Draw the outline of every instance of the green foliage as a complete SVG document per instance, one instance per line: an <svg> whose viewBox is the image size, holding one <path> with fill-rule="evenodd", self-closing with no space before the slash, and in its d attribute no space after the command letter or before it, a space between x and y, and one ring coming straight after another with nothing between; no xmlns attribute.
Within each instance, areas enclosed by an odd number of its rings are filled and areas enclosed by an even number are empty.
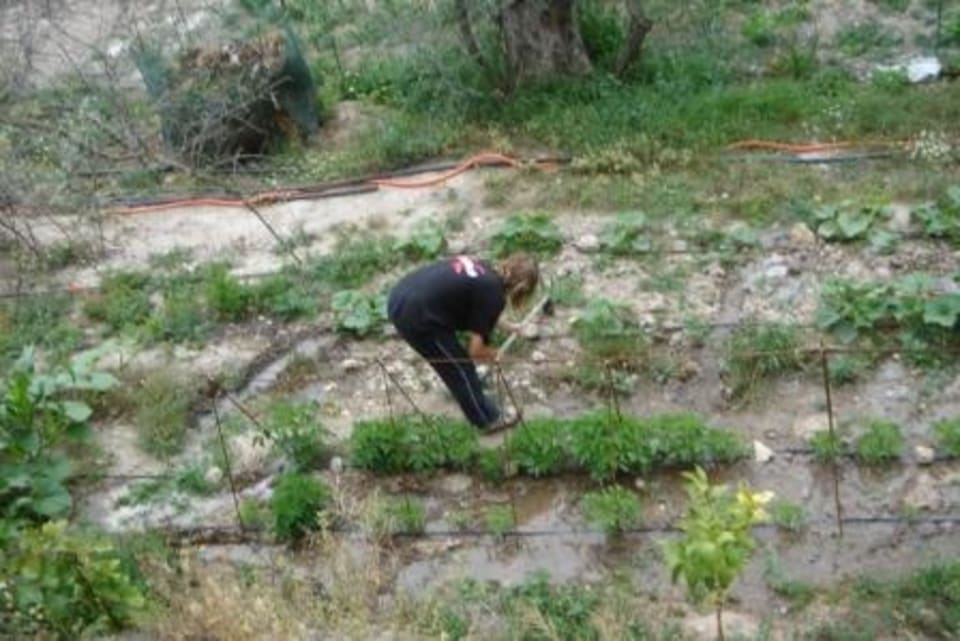
<svg viewBox="0 0 960 641"><path fill-rule="evenodd" d="M138 585L138 579L111 544L100 537L69 528L65 521L51 521L42 525L13 530L10 523L3 523L0 539L4 552L0 559L0 572L6 579L0 586L0 597L7 611L0 618L0 634L6 638L42 638L75 639L114 632L131 623L136 615L146 607L145 595Z"/></svg>
<svg viewBox="0 0 960 641"><path fill-rule="evenodd" d="M552 256L559 252L563 244L563 238L558 228L548 214L540 212L525 212L512 215L504 221L490 239L491 249L496 257L505 257L513 253L522 251L545 256Z"/></svg>
<svg viewBox="0 0 960 641"><path fill-rule="evenodd" d="M486 530L496 538L501 539L508 533L515 528L515 522L514 511L511 505L494 505L486 509L484 513L484 523Z"/></svg>
<svg viewBox="0 0 960 641"><path fill-rule="evenodd" d="M423 220L413 227L410 237L397 243L396 248L408 261L422 261L439 257L446 248L446 240L443 226L432 220Z"/></svg>
<svg viewBox="0 0 960 641"><path fill-rule="evenodd" d="M900 44L901 38L896 34L885 30L881 24L875 21L866 21L843 28L837 35L837 45L848 56L858 57L877 49L884 49Z"/></svg>
<svg viewBox="0 0 960 641"><path fill-rule="evenodd" d="M276 536L283 541L298 541L319 526L319 513L327 508L331 498L330 489L321 481L309 475L292 472L283 474L276 482L270 501L270 508L273 515L273 525Z"/></svg>
<svg viewBox="0 0 960 641"><path fill-rule="evenodd" d="M151 372L138 386L135 399L136 407L134 419L140 436L139 442L144 451L161 458L170 458L182 450L189 419L189 412L195 392L175 373L162 369Z"/></svg>
<svg viewBox="0 0 960 641"><path fill-rule="evenodd" d="M940 199L933 203L925 203L913 211L913 215L917 218L923 227L925 235L935 238L941 238L955 243L960 242L960 184L948 188Z"/></svg>
<svg viewBox="0 0 960 641"><path fill-rule="evenodd" d="M638 362L646 355L649 346L646 337L641 333L639 324L628 308L602 298L596 298L591 300L574 323L574 333L582 349L592 360L605 361L629 370L638 366Z"/></svg>
<svg viewBox="0 0 960 641"><path fill-rule="evenodd" d="M911 361L920 364L943 362L947 351L957 344L958 336L955 329L960 318L960 294L939 292L936 287L936 279L918 272L890 282L862 283L840 280L831 280L824 284L817 316L818 325L844 343L850 343L860 338L875 340L891 340L906 352Z"/></svg>
<svg viewBox="0 0 960 641"><path fill-rule="evenodd" d="M960 457L960 418L954 418L952 419L946 419L935 423L933 427L938 447L947 454L954 457Z"/></svg>
<svg viewBox="0 0 960 641"><path fill-rule="evenodd" d="M31 346L48 350L57 361L63 355L70 353L79 343L80 333L74 323L69 321L69 316L72 306L72 300L69 294L59 295L41 295L28 297L11 304L0 303L0 369L6 369L19 357L24 349Z"/></svg>
<svg viewBox="0 0 960 641"><path fill-rule="evenodd" d="M703 470L698 467L695 471L685 473L688 502L686 513L679 525L684 534L679 540L663 543L667 564L674 582L683 577L689 594L697 600L708 599L717 610L720 626L720 613L730 586L745 567L756 546L751 529L753 525L768 518L763 506L774 496L769 492L754 493L749 487L742 485L734 496L726 485L711 485ZM718 630L718 637L723 638L722 628Z"/></svg>
<svg viewBox="0 0 960 641"><path fill-rule="evenodd" d="M837 460L843 455L845 449L842 441L839 435L835 432L832 433L828 430L821 430L813 434L810 442L814 455L816 461L822 463L829 463Z"/></svg>
<svg viewBox="0 0 960 641"><path fill-rule="evenodd" d="M394 247L395 241L388 237L377 237L356 233L352 235L342 235L338 240L331 255L322 257L314 262L312 266L313 277L329 286L339 288L355 288L364 285L377 275L390 268L395 262Z"/></svg>
<svg viewBox="0 0 960 641"><path fill-rule="evenodd" d="M855 382L860 376L867 365L863 360L855 356L844 355L832 356L828 363L828 371L831 382L838 385L846 385Z"/></svg>
<svg viewBox="0 0 960 641"><path fill-rule="evenodd" d="M68 367L55 369L48 373L41 373L36 370L33 351L26 348L5 379L0 380L0 479L0 516L6 519L26 519L36 521L61 517L67 514L73 504L66 485L72 466L63 451L71 443L83 442L89 438L89 421L93 412L89 405L74 398L81 393L98 393L109 389L117 383L112 376L91 370L98 354L92 352L75 357Z"/></svg>
<svg viewBox="0 0 960 641"><path fill-rule="evenodd" d="M823 205L813 209L812 214L816 233L826 240L846 241L869 240L872 246L882 249L890 245L896 237L889 238L890 232L884 230L880 224L892 217L892 210L889 206L879 207L855 204L848 201L835 205Z"/></svg>
<svg viewBox="0 0 960 641"><path fill-rule="evenodd" d="M617 55L625 39L624 22L621 15L610 5L599 0L587 0L576 3L577 19L580 34L591 61L600 68L607 70L613 70Z"/></svg>
<svg viewBox="0 0 960 641"><path fill-rule="evenodd" d="M593 621L593 614L602 601L602 595L596 590L574 584L566 585L553 585L545 572L537 572L521 584L510 588L502 593L499 600L513 633L508 637L532 641L542 641L556 639L560 641L575 641L602 638ZM529 624L531 613L539 619L538 624L534 626Z"/></svg>
<svg viewBox="0 0 960 641"><path fill-rule="evenodd" d="M219 489L217 485L208 481L206 477L206 469L203 465L197 464L193 464L185 467L179 471L174 481L175 488L184 493L206 496L214 493Z"/></svg>
<svg viewBox="0 0 960 641"><path fill-rule="evenodd" d="M253 310L254 297L252 289L246 286L230 273L228 267L223 264L213 264L206 267L203 279L205 296L207 307L219 321L237 322L245 319Z"/></svg>
<svg viewBox="0 0 960 641"><path fill-rule="evenodd" d="M646 216L641 212L620 213L612 222L607 224L601 231L599 240L605 252L618 256L626 256L650 253L653 249L653 244L646 232Z"/></svg>
<svg viewBox="0 0 960 641"><path fill-rule="evenodd" d="M733 398L740 399L747 397L764 381L793 372L801 371L804 364L800 349L800 342L797 329L791 325L774 324L745 326L735 330L727 343L726 367L729 373Z"/></svg>
<svg viewBox="0 0 960 641"><path fill-rule="evenodd" d="M386 306L386 297L381 294L372 294L357 290L343 290L334 294L331 301L331 306L334 313L336 327L338 331L351 334L361 338L381 330L382 326L387 319Z"/></svg>
<svg viewBox="0 0 960 641"><path fill-rule="evenodd" d="M750 15L741 28L742 35L750 42L759 47L765 47L774 43L776 38L776 30L777 26L775 18L769 11L764 8L757 8Z"/></svg>
<svg viewBox="0 0 960 641"><path fill-rule="evenodd" d="M791 532L797 532L801 531L807 527L808 516L803 506L786 500L776 500L771 506L770 510L771 520L781 529Z"/></svg>
<svg viewBox="0 0 960 641"><path fill-rule="evenodd" d="M510 433L505 443L509 458L516 464L519 471L533 477L556 475L568 465L566 442L567 435L563 422L553 419L537 419L527 421L521 426Z"/></svg>
<svg viewBox="0 0 960 641"><path fill-rule="evenodd" d="M327 454L327 448L323 438L329 434L319 422L317 416L317 409L314 404L306 402L297 403L279 399L270 405L265 425L266 434L273 442L275 447L290 463L296 472L306 472L320 465Z"/></svg>
<svg viewBox="0 0 960 641"><path fill-rule="evenodd" d="M617 535L637 526L642 522L642 504L636 494L620 486L613 486L598 491L587 493L583 498L583 508L587 521L598 526L608 535Z"/></svg>
<svg viewBox="0 0 960 641"><path fill-rule="evenodd" d="M484 448L480 448L476 454L474 466L482 478L489 482L496 483L502 481L505 476L503 453L498 449Z"/></svg>
<svg viewBox="0 0 960 641"><path fill-rule="evenodd" d="M162 308L150 318L145 327L145 334L150 341L171 341L177 343L199 343L209 336L213 326L208 319L200 296L193 287L179 288L172 284L165 289Z"/></svg>
<svg viewBox="0 0 960 641"><path fill-rule="evenodd" d="M901 428L898 424L889 421L875 420L869 423L866 432L859 436L855 443L855 453L858 461L871 465L883 464L899 458L902 454L905 443Z"/></svg>
<svg viewBox="0 0 960 641"><path fill-rule="evenodd" d="M580 306L586 303L587 299L583 291L583 278L581 274L577 273L570 273L556 277L550 282L549 289L549 296L551 301L557 305L567 307L575 307Z"/></svg>
<svg viewBox="0 0 960 641"><path fill-rule="evenodd" d="M379 526L381 533L393 536L400 534L409 535L420 535L426 530L426 510L423 502L414 497L406 496L398 499L387 500L379 508L383 511L379 516L381 522Z"/></svg>
<svg viewBox="0 0 960 641"><path fill-rule="evenodd" d="M149 295L151 282L148 275L135 272L116 272L107 275L102 279L99 294L84 304L84 312L93 320L105 323L111 330L116 331L135 328L143 324L149 318L152 311Z"/></svg>
<svg viewBox="0 0 960 641"><path fill-rule="evenodd" d="M475 428L463 422L435 417L426 422L415 416L400 416L394 421L383 419L357 422L350 438L351 461L358 467L382 474L393 474L407 472L427 472L441 469L464 470L470 466L478 450L478 437Z"/></svg>
<svg viewBox="0 0 960 641"><path fill-rule="evenodd" d="M315 315L317 310L317 293L304 283L302 274L297 278L290 274L284 273L279 273L267 277L252 287L252 297L257 310L284 321L290 321Z"/></svg>
<svg viewBox="0 0 960 641"><path fill-rule="evenodd" d="M268 528L271 520L271 513L269 507L265 504L255 499L249 498L245 498L240 501L239 508L239 518L244 528L259 530L264 530Z"/></svg>

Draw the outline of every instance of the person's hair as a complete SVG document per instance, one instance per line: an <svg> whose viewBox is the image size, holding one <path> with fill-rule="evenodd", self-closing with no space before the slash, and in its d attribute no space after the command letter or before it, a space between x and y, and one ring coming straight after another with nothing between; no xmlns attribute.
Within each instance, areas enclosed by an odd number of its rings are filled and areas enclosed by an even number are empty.
<svg viewBox="0 0 960 641"><path fill-rule="evenodd" d="M495 268L503 280L507 299L512 307L518 307L523 305L535 291L539 282L539 269L536 260L531 256L525 253L515 253L498 262Z"/></svg>

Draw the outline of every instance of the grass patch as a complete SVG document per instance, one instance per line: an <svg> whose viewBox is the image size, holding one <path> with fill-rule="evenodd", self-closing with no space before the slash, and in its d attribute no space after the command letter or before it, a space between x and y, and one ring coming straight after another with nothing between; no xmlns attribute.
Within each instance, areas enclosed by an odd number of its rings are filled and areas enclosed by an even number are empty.
<svg viewBox="0 0 960 641"><path fill-rule="evenodd" d="M495 505L488 507L484 512L483 519L485 530L496 538L501 539L516 527L514 511L511 505Z"/></svg>
<svg viewBox="0 0 960 641"><path fill-rule="evenodd" d="M960 418L954 418L940 421L934 424L933 428L938 448L947 454L954 457L960 457Z"/></svg>
<svg viewBox="0 0 960 641"><path fill-rule="evenodd" d="M744 400L749 398L763 382L790 373L802 371L804 363L800 350L799 330L789 325L770 324L741 327L735 330L727 343L726 352L726 365L729 376L732 397L736 400Z"/></svg>
<svg viewBox="0 0 960 641"><path fill-rule="evenodd" d="M29 296L15 301L0 303L0 365L10 366L20 355L25 347L31 345L45 349L52 357L54 361L61 361L80 344L80 331L69 319L73 301L68 294L47 295Z"/></svg>
<svg viewBox="0 0 960 641"><path fill-rule="evenodd" d="M855 454L858 461L870 465L877 465L889 463L898 459L902 456L905 443L901 427L897 424L889 421L875 420L868 424L866 432L859 436L855 443Z"/></svg>
<svg viewBox="0 0 960 641"><path fill-rule="evenodd" d="M803 506L786 500L777 500L771 506L769 511L771 519L776 526L783 530L796 533L806 529L808 522L808 515Z"/></svg>
<svg viewBox="0 0 960 641"><path fill-rule="evenodd" d="M583 511L587 521L602 529L609 536L615 536L639 525L642 521L642 503L635 493L619 486L615 486L585 494L582 500Z"/></svg>
<svg viewBox="0 0 960 641"><path fill-rule="evenodd" d="M326 509L331 499L330 489L323 482L311 476L295 473L286 473L277 480L270 501L270 509L273 516L273 530L278 539L284 541L298 541L319 527L320 521L319 513Z"/></svg>
<svg viewBox="0 0 960 641"><path fill-rule="evenodd" d="M159 458L169 458L179 453L183 448L191 404L196 393L188 383L172 372L164 370L157 370L147 375L136 389L134 402L135 406L133 418L140 437L139 442L144 451Z"/></svg>
<svg viewBox="0 0 960 641"><path fill-rule="evenodd" d="M836 461L845 454L845 448L840 436L836 431L832 433L828 430L820 430L813 435L810 442L813 452L815 460L820 463L830 463Z"/></svg>

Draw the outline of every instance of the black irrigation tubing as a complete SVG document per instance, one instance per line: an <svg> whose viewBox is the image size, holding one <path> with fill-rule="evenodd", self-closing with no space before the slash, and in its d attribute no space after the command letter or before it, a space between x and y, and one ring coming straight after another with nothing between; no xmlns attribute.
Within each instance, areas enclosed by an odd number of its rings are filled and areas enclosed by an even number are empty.
<svg viewBox="0 0 960 641"><path fill-rule="evenodd" d="M252 544L280 546L286 545L275 541L266 541L256 535L270 535L266 528L225 526L200 526L178 529L163 527L152 529L155 533L177 539L174 543L189 546L207 547ZM408 532L398 532L384 538L417 540L443 538L447 539L488 538L534 538L604 536L606 532L599 528L559 528L515 529L502 532L493 532L477 528L427 530L418 533ZM929 524L954 526L960 524L960 515L900 516L868 516L844 516L842 522L847 525L864 527L898 525L916 526ZM683 531L676 524L627 527L618 533L622 535L675 534ZM338 535L366 535L364 531L356 528L339 526L327 530ZM770 522L753 525L754 530L778 530L779 526ZM226 542L211 540L219 536L233 539Z"/></svg>
<svg viewBox="0 0 960 641"><path fill-rule="evenodd" d="M903 157L904 153L884 152L869 152L850 154L824 155L812 155L825 152L805 152L811 154L811 158L795 155L774 154L752 155L740 155L730 154L725 157L726 160L749 163L758 162L780 162L788 164L800 164L804 165L821 164L835 164L857 162L865 160L876 160Z"/></svg>

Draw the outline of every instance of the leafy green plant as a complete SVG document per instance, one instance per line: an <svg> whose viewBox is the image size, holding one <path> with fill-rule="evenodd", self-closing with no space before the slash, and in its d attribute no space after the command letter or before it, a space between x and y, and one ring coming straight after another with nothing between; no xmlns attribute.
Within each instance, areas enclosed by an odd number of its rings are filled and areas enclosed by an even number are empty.
<svg viewBox="0 0 960 641"><path fill-rule="evenodd" d="M954 242L960 241L960 184L948 188L941 198L934 203L926 203L913 210L913 214L922 225L926 235L935 238L941 238Z"/></svg>
<svg viewBox="0 0 960 641"><path fill-rule="evenodd" d="M950 456L956 457L960 457L960 418L954 418L952 419L946 419L935 423L933 427L938 447Z"/></svg>
<svg viewBox="0 0 960 641"><path fill-rule="evenodd" d="M321 464L328 452L323 438L329 434L319 422L315 405L305 402L297 403L279 399L270 405L265 425L266 435L272 440L276 448L292 464L294 471L305 472Z"/></svg>
<svg viewBox="0 0 960 641"><path fill-rule="evenodd" d="M636 494L620 486L613 486L598 491L587 493L583 498L583 509L587 520L601 528L606 534L611 536L618 535L642 523L642 504Z"/></svg>
<svg viewBox="0 0 960 641"><path fill-rule="evenodd" d="M857 24L851 25L841 30L837 36L837 44L842 51L850 56L856 57L861 56L873 50L892 47L900 43L901 39L897 34L885 30L879 22L873 21L866 21Z"/></svg>
<svg viewBox="0 0 960 641"><path fill-rule="evenodd" d="M336 329L360 337L364 337L380 330L387 318L386 309L386 297L382 295L375 295L357 290L344 290L334 294L331 303L334 314Z"/></svg>
<svg viewBox="0 0 960 641"><path fill-rule="evenodd" d="M601 245L605 251L613 255L622 256L645 254L653 251L653 244L646 232L646 216L641 212L630 212L620 214L602 229L599 237Z"/></svg>
<svg viewBox="0 0 960 641"><path fill-rule="evenodd" d="M126 563L116 549L102 537L68 527L65 521L49 521L41 526L17 528L6 522L0 530L0 539L4 552L0 560L0 572L6 578L0 585L0 597L7 611L0 618L0 634L7 638L42 638L75 639L115 632L132 622L135 616L144 610L147 601L130 564Z"/></svg>
<svg viewBox="0 0 960 641"><path fill-rule="evenodd" d="M395 262L395 239L388 237L374 237L367 234L341 235L331 254L314 261L311 268L312 274L315 279L332 287L346 289L359 287L370 281L373 277L391 267Z"/></svg>
<svg viewBox="0 0 960 641"><path fill-rule="evenodd" d="M502 451L498 449L488 448L480 448L476 454L474 466L479 473L481 477L490 482L496 483L501 481L505 478L504 459Z"/></svg>
<svg viewBox="0 0 960 641"><path fill-rule="evenodd" d="M767 10L761 7L754 10L743 25L741 29L742 35L750 42L759 47L765 47L773 44L776 38L776 22L773 15Z"/></svg>
<svg viewBox="0 0 960 641"><path fill-rule="evenodd" d="M491 247L494 254L499 257L504 257L514 252L523 251L541 255L552 256L559 252L563 244L563 239L559 230L548 214L540 212L526 212L512 215L504 221L490 239Z"/></svg>
<svg viewBox="0 0 960 641"><path fill-rule="evenodd" d="M407 535L418 535L424 533L426 526L426 510L423 502L414 497L406 496L398 499L387 500L382 505L385 532L394 535L402 534Z"/></svg>
<svg viewBox="0 0 960 641"><path fill-rule="evenodd" d="M494 505L487 508L484 513L484 522L486 530L496 538L503 539L505 535L515 528L515 522L514 511L511 505Z"/></svg>
<svg viewBox="0 0 960 641"><path fill-rule="evenodd" d="M208 309L221 321L234 322L243 320L254 310L254 290L239 281L236 277L231 274L227 265L218 263L205 266L203 278L205 298Z"/></svg>
<svg viewBox="0 0 960 641"><path fill-rule="evenodd" d="M815 230L819 236L827 240L848 241L870 239L872 242L880 238L878 234L884 233L879 224L892 216L892 210L889 206L879 207L860 205L856 205L850 202L844 202L837 205L824 205L814 208L812 213L815 223Z"/></svg>
<svg viewBox="0 0 960 641"><path fill-rule="evenodd" d="M803 506L786 500L777 500L771 504L770 513L772 522L782 529L791 532L799 532L807 527L808 516Z"/></svg>
<svg viewBox="0 0 960 641"><path fill-rule="evenodd" d="M576 307L586 303L587 299L583 291L583 278L581 274L577 273L569 273L557 277L550 282L549 289L549 293L550 299L554 304L565 307Z"/></svg>
<svg viewBox="0 0 960 641"><path fill-rule="evenodd" d="M103 279L97 296L85 302L84 311L91 320L103 322L113 331L119 331L140 326L151 316L152 308L149 297L150 293L150 278L148 274L133 272L117 272L106 275Z"/></svg>
<svg viewBox="0 0 960 641"><path fill-rule="evenodd" d="M845 453L845 448L841 439L838 433L827 430L821 430L814 433L810 441L815 460L821 463L827 463L835 461L841 457Z"/></svg>
<svg viewBox="0 0 960 641"><path fill-rule="evenodd" d="M163 291L163 303L158 312L151 316L144 327L145 337L152 341L170 341L178 343L199 343L209 336L212 327L202 300L202 292L191 283L182 279L173 279L165 285Z"/></svg>
<svg viewBox="0 0 960 641"><path fill-rule="evenodd" d="M327 508L331 498L330 489L321 481L311 476L293 472L284 474L277 479L270 501L270 508L273 515L273 525L276 536L283 541L298 541L319 526L319 513Z"/></svg>
<svg viewBox="0 0 960 641"><path fill-rule="evenodd" d="M437 258L446 248L446 240L443 227L432 220L423 220L414 226L409 237L397 243L397 250L410 261L420 261Z"/></svg>
<svg viewBox="0 0 960 641"><path fill-rule="evenodd" d="M406 472L427 472L441 469L464 470L469 468L478 450L478 437L476 429L464 422L437 417L424 421L420 417L405 415L392 420L384 419L357 422L349 440L353 465L382 474L392 474Z"/></svg>
<svg viewBox="0 0 960 641"><path fill-rule="evenodd" d="M905 443L901 428L898 424L889 421L875 420L868 424L867 431L858 437L855 443L855 453L858 461L871 465L883 464L899 458L902 454Z"/></svg>
<svg viewBox="0 0 960 641"><path fill-rule="evenodd" d="M296 279L293 275L286 273L279 273L267 277L252 287L252 296L256 309L284 321L290 321L300 318L313 316L317 310L317 302L318 293L304 283L304 277L301 273Z"/></svg>
<svg viewBox="0 0 960 641"><path fill-rule="evenodd" d="M178 472L174 481L175 488L183 492L204 496L215 493L218 489L218 485L209 481L206 476L206 468L199 464L193 464L185 467Z"/></svg>
<svg viewBox="0 0 960 641"><path fill-rule="evenodd" d="M766 325L750 325L736 329L727 343L726 366L730 376L730 384L733 398L742 399L749 396L763 381L789 373L803 370L803 360L800 350L800 342L796 328L789 325L770 324Z"/></svg>
<svg viewBox="0 0 960 641"><path fill-rule="evenodd" d="M75 323L68 320L72 307L72 300L69 294L46 295L26 297L13 306L0 301L0 370L6 370L19 358L25 348L43 348L55 362L61 362L79 343L80 333Z"/></svg>
<svg viewBox="0 0 960 641"><path fill-rule="evenodd" d="M858 357L846 355L840 355L831 357L828 364L828 371L831 382L838 385L846 385L855 382L860 376L862 372L866 367L866 363Z"/></svg>
<svg viewBox="0 0 960 641"><path fill-rule="evenodd" d="M64 451L70 443L82 443L89 438L89 422L94 410L86 403L75 398L78 394L104 392L117 383L111 375L92 370L99 353L90 352L73 358L69 366L44 373L37 372L33 350L25 349L6 378L0 381L0 498L0 509L4 518L15 519L41 520L62 517L69 511L72 501L66 485L71 469L71 464Z"/></svg>
<svg viewBox="0 0 960 641"><path fill-rule="evenodd" d="M256 499L250 498L245 498L240 501L239 508L239 517L242 527L257 530L263 530L268 528L271 520L271 513L268 505Z"/></svg>
<svg viewBox="0 0 960 641"><path fill-rule="evenodd" d="M637 368L638 363L648 351L649 345L645 336L641 333L639 324L627 307L598 297L590 302L574 323L574 333L584 352L593 360L602 361L627 369Z"/></svg>
<svg viewBox="0 0 960 641"><path fill-rule="evenodd" d="M139 384L135 398L136 408L134 417L140 436L139 442L144 451L161 458L168 458L180 452L183 446L189 419L189 412L194 393L176 373L161 369L152 372Z"/></svg>
<svg viewBox="0 0 960 641"><path fill-rule="evenodd" d="M690 594L697 600L708 599L716 609L718 639L723 640L722 612L729 588L744 568L757 545L750 528L768 517L763 507L774 497L771 492L754 492L748 487L742 484L735 495L731 494L727 485L712 485L703 470L698 467L695 471L685 473L688 502L686 513L679 526L683 533L680 540L665 542L666 561L673 581L683 578Z"/></svg>
<svg viewBox="0 0 960 641"><path fill-rule="evenodd" d="M566 444L567 433L562 422L547 418L525 421L525 424L513 430L509 435L505 444L510 459L516 464L519 471L534 477L553 475L561 471L568 463Z"/></svg>

